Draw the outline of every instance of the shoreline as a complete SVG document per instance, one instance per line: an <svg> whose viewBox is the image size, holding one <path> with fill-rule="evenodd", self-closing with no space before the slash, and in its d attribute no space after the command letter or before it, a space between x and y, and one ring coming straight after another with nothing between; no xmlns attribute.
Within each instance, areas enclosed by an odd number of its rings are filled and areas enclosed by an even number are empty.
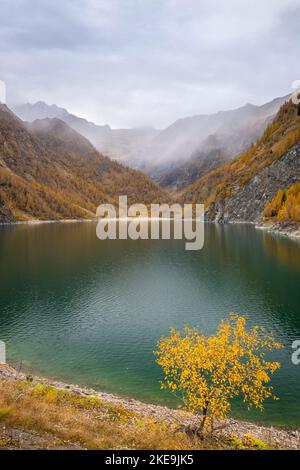
<svg viewBox="0 0 300 470"><path fill-rule="evenodd" d="M3 226L25 225L34 225L51 224L78 223L93 222L97 222L96 218L94 219L64 219L46 220L32 219L25 221L2 222L0 222L0 227Z"/></svg>
<svg viewBox="0 0 300 470"><path fill-rule="evenodd" d="M279 222L263 222L255 224L255 228L259 230L262 230L272 234L279 235L294 240L300 240L300 224L295 223Z"/></svg>
<svg viewBox="0 0 300 470"><path fill-rule="evenodd" d="M226 222L222 223L215 221L209 221L209 220L205 223L213 223L221 225L250 225L254 226L256 230L266 231L271 234L276 235L283 237L288 238L295 241L300 240L300 223L294 222L274 222L268 221L268 222L260 220L256 221L236 220L230 220Z"/></svg>
<svg viewBox="0 0 300 470"><path fill-rule="evenodd" d="M30 380L33 384L42 383L63 391L82 397L94 396L98 398L107 405L111 405L121 407L128 411L146 418L151 418L154 422L161 423L165 423L171 426L187 427L191 428L196 425L198 418L193 414L177 409L173 409L166 406L152 404L140 401L134 398L127 398L86 387L33 375L26 374L25 372L18 371L7 364L0 364L0 381L4 380L13 381L26 381ZM261 425L237 419L227 418L224 422L217 424L214 434L217 438L224 439L242 439L248 435L269 445L280 449L291 449L300 450L300 429L283 428L274 426Z"/></svg>
<svg viewBox="0 0 300 470"><path fill-rule="evenodd" d="M227 222L221 224L218 222L209 220L205 220L204 222L210 224L212 223L222 225L232 225L243 224L254 225L255 229L265 231L271 234L279 235L288 238L292 240L300 240L300 224L293 222L271 222L257 221L231 220ZM0 229L2 225L3 226L28 225L33 225L31 226L46 224L63 224L86 223L97 223L97 218L91 219L66 219L44 220L33 219L25 221L0 222ZM148 221L152 220L150 217Z"/></svg>

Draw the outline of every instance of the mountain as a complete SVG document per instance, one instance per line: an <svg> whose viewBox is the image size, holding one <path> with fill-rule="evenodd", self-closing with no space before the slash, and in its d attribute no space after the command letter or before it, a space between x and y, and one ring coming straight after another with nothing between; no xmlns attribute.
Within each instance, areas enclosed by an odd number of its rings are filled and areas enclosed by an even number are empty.
<svg viewBox="0 0 300 470"><path fill-rule="evenodd" d="M229 152L229 144L227 147L225 139L221 139L216 135L211 135L202 142L202 150L195 151L188 160L172 162L159 166L157 166L147 171L144 167L143 170L147 173L163 187L166 187L175 191L179 191L190 184L201 176L207 174L211 171L221 166L231 158L231 154Z"/></svg>
<svg viewBox="0 0 300 470"><path fill-rule="evenodd" d="M180 190L202 176L217 168L233 158L252 144L262 135L267 125L271 122L281 105L286 101L288 97L280 97L260 106L249 104L234 110L224 111L209 115L202 115L181 119L177 121L154 138L150 146L146 151L146 155L141 155L140 163L135 166L141 169L162 185L176 190Z"/></svg>
<svg viewBox="0 0 300 470"><path fill-rule="evenodd" d="M261 106L249 104L233 110L220 112L209 115L199 115L178 120L162 132L150 128L142 129L111 129L108 125L100 126L71 114L66 110L55 105L50 106L43 102L21 105L13 109L22 120L32 121L36 119L48 117L56 117L62 120L75 130L86 137L98 150L105 154L147 174L161 186L177 192L182 190L198 179L229 162L246 149L260 137L273 119L281 105L289 98L281 96Z"/></svg>
<svg viewBox="0 0 300 470"><path fill-rule="evenodd" d="M169 200L167 196L158 186L142 173L135 171L105 157L94 148L89 141L61 120L56 118L37 120L32 123L24 123L5 105L0 105L0 222L7 222L19 220L39 219L90 218L94 216L97 206L102 202L116 203L119 195L127 194L129 204L140 202L149 203Z"/></svg>
<svg viewBox="0 0 300 470"><path fill-rule="evenodd" d="M287 101L281 107L272 123L266 129L260 139L232 161L200 178L179 195L178 200L182 202L200 202L206 204L206 215L208 219L220 222L237 221L241 222L246 221L256 222L261 220L267 206L273 199L280 189L288 189L300 181L300 118L296 106L291 101Z"/></svg>
<svg viewBox="0 0 300 470"><path fill-rule="evenodd" d="M49 105L41 101L33 104L29 103L13 106L12 109L18 117L24 121L32 122L38 119L51 118L57 118L63 121L90 141L96 149L110 157L120 161L126 162L129 156L135 153L140 147L144 147L159 131L152 128L120 129L113 129L108 125L97 125L85 119L70 113L65 109L54 105Z"/></svg>

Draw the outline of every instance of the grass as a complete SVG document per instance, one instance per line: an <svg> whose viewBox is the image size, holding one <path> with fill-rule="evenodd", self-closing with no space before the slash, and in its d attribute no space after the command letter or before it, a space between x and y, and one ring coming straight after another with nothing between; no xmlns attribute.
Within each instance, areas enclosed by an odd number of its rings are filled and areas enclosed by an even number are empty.
<svg viewBox="0 0 300 470"><path fill-rule="evenodd" d="M277 447L267 445L266 443L259 439L249 434L245 434L242 438L238 438L237 436L233 435L225 439L225 443L232 449L237 450L245 450L249 449L256 450L275 450L276 448Z"/></svg>
<svg viewBox="0 0 300 470"><path fill-rule="evenodd" d="M103 402L98 396L90 395L84 396L70 391L57 388L43 382L35 383L29 380L8 380L0 380L0 448L25 448L33 449L42 448L51 449L55 448L64 449L101 449L108 450L129 449L136 450L143 449L185 450L208 449L251 449L263 450L269 448L265 443L249 435L245 435L240 439L235 436L219 439L211 437L201 441L198 437L186 433L174 423L169 423L165 421L154 421L151 417L136 413L112 402Z"/></svg>
<svg viewBox="0 0 300 470"><path fill-rule="evenodd" d="M34 384L26 381L0 381L0 426L8 427L41 435L48 434L47 444L51 447L54 442L67 445L75 444L82 448L93 449L196 449L203 448L203 443L194 437L189 437L182 432L178 432L174 426L163 423L158 423L146 417L138 415L112 403L102 403L98 397L90 396L85 397L66 391L55 388L43 383ZM2 447L5 442L5 438L0 438Z"/></svg>

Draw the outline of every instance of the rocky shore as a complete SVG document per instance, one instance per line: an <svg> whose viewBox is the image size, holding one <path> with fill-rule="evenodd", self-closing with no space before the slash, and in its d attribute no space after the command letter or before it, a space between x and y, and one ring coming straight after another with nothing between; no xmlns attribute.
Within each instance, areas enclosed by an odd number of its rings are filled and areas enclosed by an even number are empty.
<svg viewBox="0 0 300 470"><path fill-rule="evenodd" d="M300 226L298 223L286 222L262 222L256 225L256 229L264 230L268 232L276 234L285 236L295 240L300 240Z"/></svg>
<svg viewBox="0 0 300 470"><path fill-rule="evenodd" d="M197 417L189 413L167 407L144 403L135 399L118 397L114 395L72 384L69 384L35 376L28 376L25 372L20 372L8 365L1 364L0 367L0 380L19 381L29 380L33 383L41 383L49 385L57 389L70 392L81 397L87 397L94 396L99 398L105 404L121 407L128 411L144 417L150 418L157 423L161 422L171 425L177 425L181 428L192 428L197 421ZM263 426L245 421L228 419L224 422L216 425L216 429L214 434L219 441L242 440L247 436L269 447L280 449L295 449L300 450L300 430L281 429L271 426Z"/></svg>

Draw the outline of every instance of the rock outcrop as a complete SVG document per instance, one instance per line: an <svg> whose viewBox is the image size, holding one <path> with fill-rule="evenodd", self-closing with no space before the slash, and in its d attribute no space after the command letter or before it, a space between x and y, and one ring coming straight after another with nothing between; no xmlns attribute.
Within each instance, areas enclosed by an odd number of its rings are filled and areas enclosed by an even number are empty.
<svg viewBox="0 0 300 470"><path fill-rule="evenodd" d="M215 220L219 222L240 221L260 222L262 213L267 203L272 200L277 193L279 189L287 188L300 180L300 141L294 147L271 165L259 171L250 182L240 189L230 197L223 199L222 201L218 200L215 205Z"/></svg>

